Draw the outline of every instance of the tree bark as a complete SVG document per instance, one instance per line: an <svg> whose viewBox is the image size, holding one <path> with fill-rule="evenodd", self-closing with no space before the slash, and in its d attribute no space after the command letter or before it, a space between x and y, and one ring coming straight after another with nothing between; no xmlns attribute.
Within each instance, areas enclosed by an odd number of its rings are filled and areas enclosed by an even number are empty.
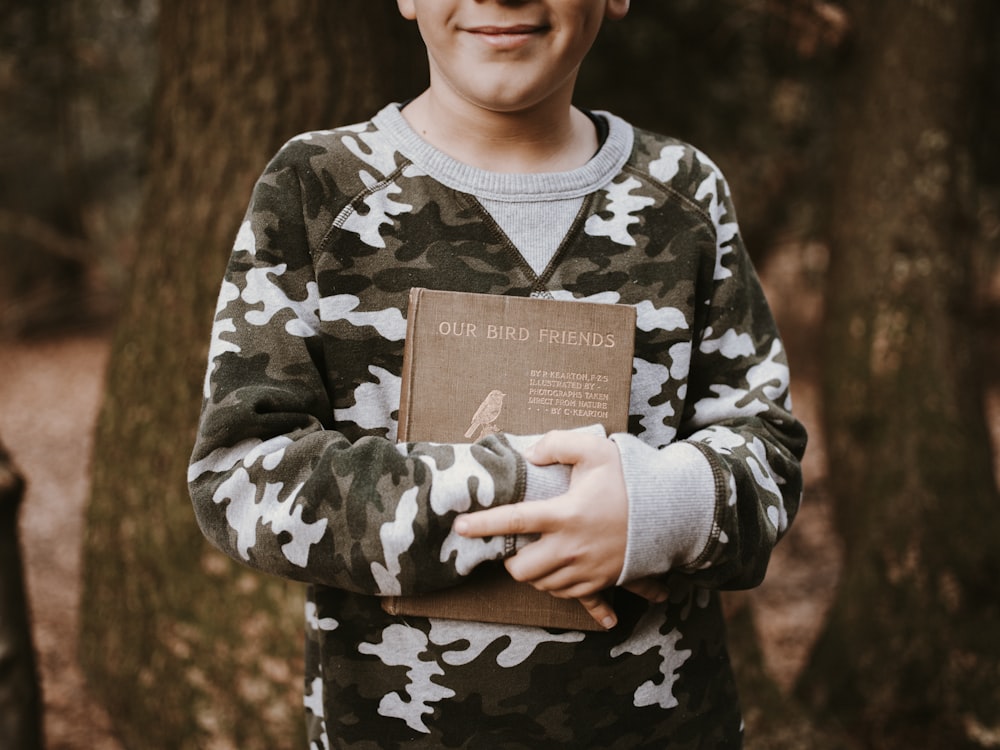
<svg viewBox="0 0 1000 750"><path fill-rule="evenodd" d="M65 8L58 3L33 0L10 0L0 5L0 71L0 94L4 103L0 108L0 268L0 336L24 336L81 320L85 301L85 253L59 252L68 248L81 250L83 236L75 160L68 135L68 114L72 77ZM46 231L41 236L37 231L19 231L26 225L33 230L40 224Z"/></svg>
<svg viewBox="0 0 1000 750"><path fill-rule="evenodd" d="M18 536L18 509L23 498L24 481L13 465L2 443L0 443L0 747L24 750L39 750L43 747L42 736L42 713L40 692Z"/></svg>
<svg viewBox="0 0 1000 750"><path fill-rule="evenodd" d="M195 523L186 489L186 464L194 438L213 309L226 260L256 176L283 141L300 131L334 126L366 118L388 100L420 93L421 52L415 30L397 16L393 5L356 0L268 2L264 0L179 0L161 5L160 63L148 184L139 229L139 254L110 357L106 398L98 424L84 554L81 660L127 747L182 749L207 747L284 748L305 746L301 705L302 597L299 586L244 570L207 546Z"/></svg>
<svg viewBox="0 0 1000 750"><path fill-rule="evenodd" d="M983 7L973 0L848 2L856 30L851 57L843 82L827 298L824 401L831 483L836 498L838 527L845 544L845 571L829 625L803 681L801 692L828 715L836 716L870 747L975 747L1000 725L1000 691L996 677L1000 661L1000 605L997 598L1000 526L973 329L971 185L969 165L970 55Z"/></svg>
<svg viewBox="0 0 1000 750"><path fill-rule="evenodd" d="M781 691L766 669L750 607L735 602L731 592L729 602L732 610L727 618L728 646L736 678L743 713L745 742L743 750L857 750L837 727L822 727L801 702Z"/></svg>

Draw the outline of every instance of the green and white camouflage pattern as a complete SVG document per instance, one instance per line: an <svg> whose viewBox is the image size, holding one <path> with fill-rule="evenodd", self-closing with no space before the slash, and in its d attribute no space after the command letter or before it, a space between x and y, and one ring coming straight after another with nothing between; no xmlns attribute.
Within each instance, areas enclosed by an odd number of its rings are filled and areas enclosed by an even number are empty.
<svg viewBox="0 0 1000 750"><path fill-rule="evenodd" d="M260 570L308 583L305 702L311 748L733 748L741 743L742 722L727 653L718 589L755 586L765 573L770 551L795 515L800 499L805 432L790 412L788 369L781 341L742 243L724 178L707 158L682 142L636 130L631 158L608 188L590 195L552 264L538 277L473 197L440 184L407 160L373 122L295 137L276 155L257 184L223 281L215 318L199 433L188 476L197 519L208 538L230 556ZM615 599L620 624L606 634L388 616L376 597L448 587L480 563L503 557L503 539L461 540L450 531L455 514L523 500L525 461L502 434L469 445L395 444L407 297L412 286L512 295L543 295L635 305L638 318L630 432L654 449L689 440L709 458L716 481L716 505L710 543L693 566L667 571L671 599L654 606L621 590Z"/></svg>

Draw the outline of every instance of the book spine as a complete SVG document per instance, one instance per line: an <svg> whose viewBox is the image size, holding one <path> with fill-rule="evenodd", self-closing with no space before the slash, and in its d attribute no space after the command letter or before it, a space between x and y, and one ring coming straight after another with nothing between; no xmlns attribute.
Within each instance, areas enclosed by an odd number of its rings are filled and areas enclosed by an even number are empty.
<svg viewBox="0 0 1000 750"><path fill-rule="evenodd" d="M397 442L408 442L410 433L410 418L408 406L410 402L410 385L412 381L412 372L416 358L413 351L414 346L407 346L404 350L402 369L400 397L398 412ZM423 292L423 288L414 288L410 290L407 315L407 340L410 340L415 329L420 297Z"/></svg>

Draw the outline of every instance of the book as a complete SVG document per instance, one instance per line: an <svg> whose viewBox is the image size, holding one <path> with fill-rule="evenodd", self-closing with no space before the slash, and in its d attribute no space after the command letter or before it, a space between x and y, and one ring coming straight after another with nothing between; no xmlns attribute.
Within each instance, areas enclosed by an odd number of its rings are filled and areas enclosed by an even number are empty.
<svg viewBox="0 0 1000 750"><path fill-rule="evenodd" d="M409 298L397 438L400 442L421 441L457 443L472 442L494 432L528 435L601 423L608 433L627 431L634 345L636 310L625 305L442 291L414 287ZM478 567L461 585L422 595L383 597L383 608L391 614L425 616L571 629L602 630L577 600L557 598L511 578L500 561Z"/></svg>

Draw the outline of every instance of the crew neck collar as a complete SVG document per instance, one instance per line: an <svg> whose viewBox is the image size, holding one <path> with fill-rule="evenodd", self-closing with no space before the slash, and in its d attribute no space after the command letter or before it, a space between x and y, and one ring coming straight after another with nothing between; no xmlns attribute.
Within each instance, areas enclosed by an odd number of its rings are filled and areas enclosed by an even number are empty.
<svg viewBox="0 0 1000 750"><path fill-rule="evenodd" d="M435 179L453 189L487 199L512 202L529 202L578 198L606 185L619 173L631 154L633 143L633 129L624 120L607 112L597 111L591 114L605 119L608 125L608 136L597 152L586 164L570 171L534 173L504 173L485 170L465 164L437 149L418 135L404 118L399 103L386 105L373 119L373 123L391 138L396 149L420 169Z"/></svg>

